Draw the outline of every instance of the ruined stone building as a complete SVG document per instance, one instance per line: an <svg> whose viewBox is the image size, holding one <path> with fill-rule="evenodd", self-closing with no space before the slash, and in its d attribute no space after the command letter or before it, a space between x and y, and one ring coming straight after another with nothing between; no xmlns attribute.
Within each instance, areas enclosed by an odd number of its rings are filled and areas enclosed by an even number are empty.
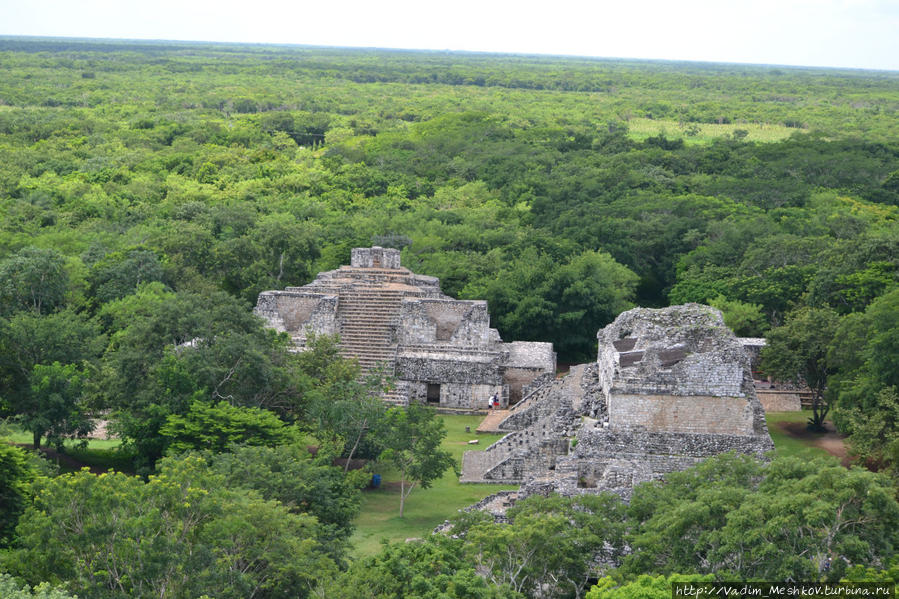
<svg viewBox="0 0 899 599"><path fill-rule="evenodd" d="M658 479L670 472L687 468L706 458L729 450L758 455L773 449L761 405L755 394L747 351L724 323L720 312L707 306L692 304L656 310L639 308L624 313L598 333L598 358L594 363L573 367L568 376L538 385L512 410L499 427L509 433L482 452L467 452L463 458L462 482L489 482L524 485L520 492L505 492L486 500L481 507L499 513L520 494L556 492L567 495L610 490L628 498L635 483Z"/></svg>
<svg viewBox="0 0 899 599"><path fill-rule="evenodd" d="M255 311L275 329L288 332L298 350L305 348L308 331L318 334L338 334L343 355L357 358L364 373L380 367L396 379L396 387L384 399L392 403L406 405L411 401L423 402L442 408L470 410L486 408L489 399L496 393L504 406L514 405L530 383L542 375L551 376L555 369L555 356L551 343L531 342L505 343L490 325L486 302L478 300L456 300L441 292L437 278L415 274L401 266L399 250L374 247L352 249L351 265L321 273L308 285L260 293Z"/></svg>

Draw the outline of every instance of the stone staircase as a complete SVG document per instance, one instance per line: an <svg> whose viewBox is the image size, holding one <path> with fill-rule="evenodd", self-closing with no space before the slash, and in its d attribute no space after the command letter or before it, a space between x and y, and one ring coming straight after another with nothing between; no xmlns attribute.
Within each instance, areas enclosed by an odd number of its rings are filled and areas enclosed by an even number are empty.
<svg viewBox="0 0 899 599"><path fill-rule="evenodd" d="M520 484L535 472L554 468L556 459L568 453L569 437L575 432L571 427L579 422L576 414L585 407L586 379L596 374L588 371L586 364L572 368L569 374L563 378L549 381L537 388L523 401L518 404L502 422L509 426L521 427L501 438L481 452L469 451L463 454L461 483L487 483ZM516 422L513 418L516 414L520 415Z"/></svg>
<svg viewBox="0 0 899 599"><path fill-rule="evenodd" d="M364 377L379 368L383 368L383 373L389 376L394 374L397 347L394 337L394 330L400 311L403 292L378 286L356 286L339 289L338 316L341 356L348 358L355 358L359 364ZM405 405L405 396L396 389L385 393L382 397L386 403L397 405Z"/></svg>

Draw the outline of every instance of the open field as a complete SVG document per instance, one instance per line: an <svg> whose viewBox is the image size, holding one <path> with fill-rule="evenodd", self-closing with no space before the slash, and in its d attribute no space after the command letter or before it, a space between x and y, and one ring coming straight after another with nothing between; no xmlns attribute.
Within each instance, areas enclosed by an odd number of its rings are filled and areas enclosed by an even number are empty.
<svg viewBox="0 0 899 599"><path fill-rule="evenodd" d="M683 123L673 120L638 118L633 118L628 123L628 136L637 141L642 141L649 137L662 135L668 138L683 138L686 144L695 144L708 143L717 139L732 138L735 132L741 130L746 132L744 140L754 142L774 142L782 140L797 132L797 128L791 128L777 124L739 123L720 124L710 123Z"/></svg>

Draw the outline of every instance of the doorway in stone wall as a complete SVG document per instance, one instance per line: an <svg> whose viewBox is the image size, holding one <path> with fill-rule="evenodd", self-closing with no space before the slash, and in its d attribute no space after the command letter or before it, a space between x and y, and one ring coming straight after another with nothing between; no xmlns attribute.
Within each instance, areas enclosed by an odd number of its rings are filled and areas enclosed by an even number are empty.
<svg viewBox="0 0 899 599"><path fill-rule="evenodd" d="M510 407L518 403L522 398L522 387L521 383L514 383L509 385L509 405Z"/></svg>
<svg viewBox="0 0 899 599"><path fill-rule="evenodd" d="M439 405L440 401L440 384L430 384L430 382L427 386L427 403L430 405Z"/></svg>

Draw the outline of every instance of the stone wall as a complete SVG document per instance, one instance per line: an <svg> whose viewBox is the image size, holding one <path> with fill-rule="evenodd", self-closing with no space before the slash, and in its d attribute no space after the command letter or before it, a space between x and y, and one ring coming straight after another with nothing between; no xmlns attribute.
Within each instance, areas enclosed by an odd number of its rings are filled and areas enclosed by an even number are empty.
<svg viewBox="0 0 899 599"><path fill-rule="evenodd" d="M763 390L759 389L756 392L765 412L801 411L801 397L798 391Z"/></svg>
<svg viewBox="0 0 899 599"><path fill-rule="evenodd" d="M565 378L543 382L500 423L502 430L514 430L479 455L463 459L463 481L524 482L520 496L553 491L566 495L612 491L628 498L635 483L658 479L671 472L682 470L708 457L730 450L760 456L773 449L761 406L755 394L748 357L716 309L692 304L658 310L636 309L625 313L598 333L598 361L591 365L575 366Z"/></svg>
<svg viewBox="0 0 899 599"><path fill-rule="evenodd" d="M320 334L332 335L338 332L337 315L337 297L333 295L326 295L296 291L267 291L260 294L254 313L267 319L273 328L291 333L305 340L305 329L308 327Z"/></svg>
<svg viewBox="0 0 899 599"><path fill-rule="evenodd" d="M495 392L502 398L504 390L502 385L466 384L444 383L440 385L440 406L459 409L482 410L487 409L489 400Z"/></svg>
<svg viewBox="0 0 899 599"><path fill-rule="evenodd" d="M403 345L441 344L477 348L488 348L491 344L492 338L486 302L480 301L460 301L449 299L427 298L406 298L402 304L402 311L399 318L398 342Z"/></svg>
<svg viewBox="0 0 899 599"><path fill-rule="evenodd" d="M437 383L487 384L494 385L503 385L501 365L496 355L432 352L424 350L409 350L401 349L397 357L396 366L396 376L404 380Z"/></svg>
<svg viewBox="0 0 899 599"><path fill-rule="evenodd" d="M626 395L615 393L610 401L610 411L609 424L614 428L641 428L649 431L693 433L727 433L749 435L753 434L753 415L745 398L739 398L693 395L683 396L645 394L641 395Z"/></svg>
<svg viewBox="0 0 899 599"><path fill-rule="evenodd" d="M351 266L358 268L366 268L397 269L401 268L400 251L396 249L375 246L368 248L353 248L351 251Z"/></svg>

